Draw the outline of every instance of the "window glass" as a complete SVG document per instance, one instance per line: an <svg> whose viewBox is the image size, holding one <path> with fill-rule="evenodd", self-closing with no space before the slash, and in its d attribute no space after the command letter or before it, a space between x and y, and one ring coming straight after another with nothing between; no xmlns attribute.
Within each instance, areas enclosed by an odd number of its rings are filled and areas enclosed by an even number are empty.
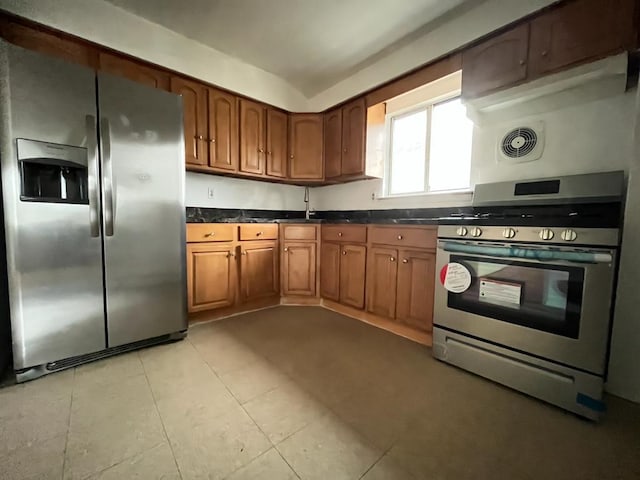
<svg viewBox="0 0 640 480"><path fill-rule="evenodd" d="M393 118L391 125L391 160L389 193L396 194L421 192L425 190L425 170L427 123L427 109L417 111Z"/></svg>
<svg viewBox="0 0 640 480"><path fill-rule="evenodd" d="M429 191L461 189L469 187L470 181L470 165L473 124L466 116L466 110L459 98L433 105L429 159Z"/></svg>

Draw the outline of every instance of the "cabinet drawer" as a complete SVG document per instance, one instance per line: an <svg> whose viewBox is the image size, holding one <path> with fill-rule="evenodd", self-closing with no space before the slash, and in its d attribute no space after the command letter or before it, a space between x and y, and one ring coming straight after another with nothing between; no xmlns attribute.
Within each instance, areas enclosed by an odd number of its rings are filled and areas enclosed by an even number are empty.
<svg viewBox="0 0 640 480"><path fill-rule="evenodd" d="M253 240L278 239L278 224L243 224L239 226L239 232L240 240L244 241L249 240Z"/></svg>
<svg viewBox="0 0 640 480"><path fill-rule="evenodd" d="M366 225L322 225L322 240L325 241L353 242L358 243L365 243L367 238L367 229Z"/></svg>
<svg viewBox="0 0 640 480"><path fill-rule="evenodd" d="M437 230L434 228L416 228L371 226L369 232L371 243L375 244L379 244L416 247L427 249L435 249L437 241Z"/></svg>
<svg viewBox="0 0 640 480"><path fill-rule="evenodd" d="M233 224L215 223L207 223L205 224L187 224L186 238L188 243L197 242L233 241L235 227Z"/></svg>
<svg viewBox="0 0 640 480"><path fill-rule="evenodd" d="M308 240L312 241L316 240L317 236L317 230L316 226L312 225L283 225L283 233L284 239L289 240Z"/></svg>

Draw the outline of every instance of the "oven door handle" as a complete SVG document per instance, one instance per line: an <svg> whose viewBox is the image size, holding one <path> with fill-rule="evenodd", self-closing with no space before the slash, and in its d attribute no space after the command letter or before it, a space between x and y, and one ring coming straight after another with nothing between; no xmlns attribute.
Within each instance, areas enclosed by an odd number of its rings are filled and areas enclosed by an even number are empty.
<svg viewBox="0 0 640 480"><path fill-rule="evenodd" d="M612 253L597 251L573 251L542 249L513 246L477 245L455 242L445 241L438 244L439 249L449 252L474 254L486 256L508 258L518 258L542 261L564 261L583 264L587 263L610 263L614 260Z"/></svg>

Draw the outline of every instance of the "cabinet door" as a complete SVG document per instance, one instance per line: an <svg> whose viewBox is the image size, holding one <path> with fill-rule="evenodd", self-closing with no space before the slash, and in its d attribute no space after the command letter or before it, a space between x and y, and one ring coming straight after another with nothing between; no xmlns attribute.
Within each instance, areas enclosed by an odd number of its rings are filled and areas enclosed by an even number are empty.
<svg viewBox="0 0 640 480"><path fill-rule="evenodd" d="M187 245L187 277L188 299L188 312L195 312L229 306L234 303L236 291L236 273L237 267L233 247L229 244L225 245L205 243Z"/></svg>
<svg viewBox="0 0 640 480"><path fill-rule="evenodd" d="M462 96L469 98L516 84L525 80L527 76L527 63L529 28L529 24L524 24L464 51L462 58Z"/></svg>
<svg viewBox="0 0 640 480"><path fill-rule="evenodd" d="M238 132L237 97L231 94L214 89L208 89L208 116L209 120L208 131L209 153L209 166L226 171L237 171L238 167Z"/></svg>
<svg viewBox="0 0 640 480"><path fill-rule="evenodd" d="M339 284L340 294L340 302L344 304L352 306L359 309L363 309L365 300L365 279L366 257L366 247L354 245L341 245L340 276L340 280Z"/></svg>
<svg viewBox="0 0 640 480"><path fill-rule="evenodd" d="M374 314L389 318L395 318L397 273L398 271L397 263L398 251L394 249L381 248L375 247L369 250L367 269L367 310Z"/></svg>
<svg viewBox="0 0 640 480"><path fill-rule="evenodd" d="M240 171L249 173L260 174L264 174L265 170L265 150L264 146L265 138L265 109L261 104L242 99L240 101Z"/></svg>
<svg viewBox="0 0 640 480"><path fill-rule="evenodd" d="M336 109L324 115L324 164L326 178L335 178L341 176L342 160L342 109Z"/></svg>
<svg viewBox="0 0 640 480"><path fill-rule="evenodd" d="M242 242L241 247L240 280L242 289L242 300L248 301L266 297L278 295L279 291L278 259L277 242Z"/></svg>
<svg viewBox="0 0 640 480"><path fill-rule="evenodd" d="M289 242L284 244L283 253L283 295L291 295L316 296L316 243L293 243Z"/></svg>
<svg viewBox="0 0 640 480"><path fill-rule="evenodd" d="M365 146L366 124L366 109L364 97L348 104L343 107L342 122L342 164L341 171L342 175L363 175L365 168Z"/></svg>
<svg viewBox="0 0 640 480"><path fill-rule="evenodd" d="M270 108L267 108L267 140L266 163L266 174L270 176L285 178L287 174L287 147L288 125L288 115L284 112Z"/></svg>
<svg viewBox="0 0 640 480"><path fill-rule="evenodd" d="M24 48L66 60L75 63L81 64L91 68L96 68L97 64L97 52L87 44L44 31L29 27L13 22L8 19L4 18L0 20L0 36L9 42Z"/></svg>
<svg viewBox="0 0 640 480"><path fill-rule="evenodd" d="M290 117L289 144L290 159L289 163L290 173L290 178L294 179L319 180L323 180L323 124L322 115L314 114L295 114Z"/></svg>
<svg viewBox="0 0 640 480"><path fill-rule="evenodd" d="M568 3L532 20L529 55L529 77L537 76L559 70L572 64L624 50L631 47L633 43L634 21L634 0L582 0Z"/></svg>
<svg viewBox="0 0 640 480"><path fill-rule="evenodd" d="M320 292L322 297L336 301L340 301L340 292L339 288L340 274L340 258L341 254L340 245L332 243L327 243L323 242L321 245L320 272Z"/></svg>
<svg viewBox="0 0 640 480"><path fill-rule="evenodd" d="M412 327L425 331L431 331L433 319L433 302L435 283L435 254L417 251L401 250L399 254L397 289L397 296L396 319Z"/></svg>
<svg viewBox="0 0 640 480"><path fill-rule="evenodd" d="M206 140L207 132L207 88L200 84L177 77L171 77L171 91L182 96L183 100L183 115L186 157L185 162L189 165L208 166L208 148Z"/></svg>
<svg viewBox="0 0 640 480"><path fill-rule="evenodd" d="M101 52L99 55L99 69L104 72L120 76L151 87L166 90L170 90L170 75L167 73L112 54Z"/></svg>

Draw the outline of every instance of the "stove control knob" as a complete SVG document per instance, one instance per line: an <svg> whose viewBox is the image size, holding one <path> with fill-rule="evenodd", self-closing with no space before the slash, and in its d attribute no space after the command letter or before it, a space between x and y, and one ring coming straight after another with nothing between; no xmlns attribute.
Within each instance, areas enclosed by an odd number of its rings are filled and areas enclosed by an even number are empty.
<svg viewBox="0 0 640 480"><path fill-rule="evenodd" d="M468 231L466 227L458 227L456 230L456 234L459 236L466 236L468 233Z"/></svg>
<svg viewBox="0 0 640 480"><path fill-rule="evenodd" d="M577 236L577 234L574 230L570 229L565 229L561 234L561 238L565 241L572 241L576 240Z"/></svg>
<svg viewBox="0 0 640 480"><path fill-rule="evenodd" d="M511 228L505 228L502 233L503 237L509 239L514 238L516 234L516 233L515 229Z"/></svg>
<svg viewBox="0 0 640 480"><path fill-rule="evenodd" d="M549 240L553 239L554 235L554 232L550 229L542 229L539 234L540 239L545 240Z"/></svg>
<svg viewBox="0 0 640 480"><path fill-rule="evenodd" d="M471 230L471 236L474 237L479 237L482 235L482 231L481 229L477 227L473 227Z"/></svg>

